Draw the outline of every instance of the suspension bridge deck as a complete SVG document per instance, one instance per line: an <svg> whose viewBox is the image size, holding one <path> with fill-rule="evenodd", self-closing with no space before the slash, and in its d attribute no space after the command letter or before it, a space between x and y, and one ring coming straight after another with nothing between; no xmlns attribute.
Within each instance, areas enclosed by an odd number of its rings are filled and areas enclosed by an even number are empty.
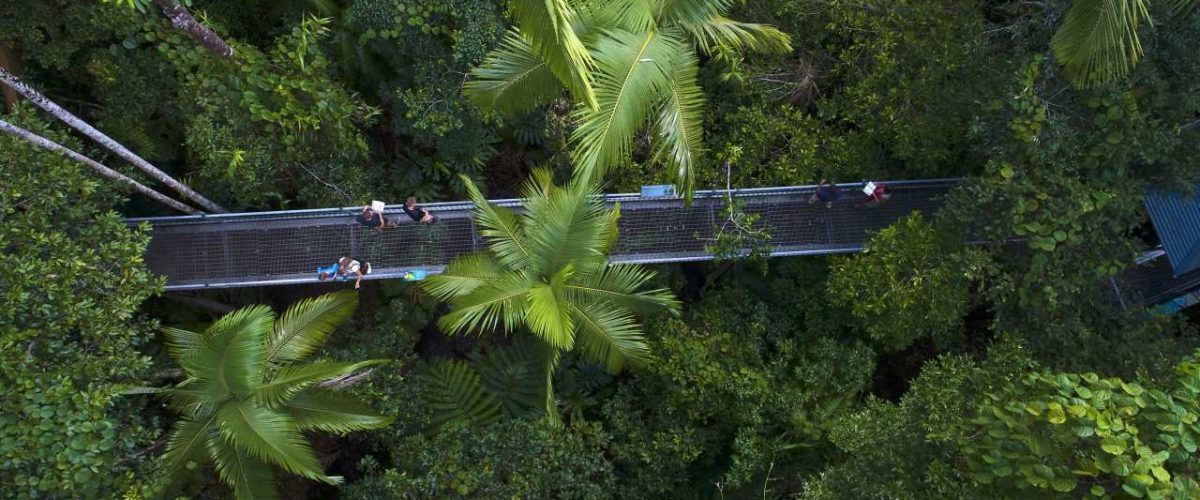
<svg viewBox="0 0 1200 500"><path fill-rule="evenodd" d="M362 226L353 220L362 207L269 212L129 219L130 223L149 222L152 238L145 257L150 270L167 278L166 290L185 290L291 284L317 282L315 270L345 255L372 263L373 273L363 279L398 278L414 268L437 273L456 256L482 249L485 244L470 218L471 202L448 202L421 205L441 218L435 225L412 223L395 205L385 210L389 217L401 216L400 226L380 231ZM859 183L839 185L844 195L828 209L822 203L808 204L816 186L802 186L733 190L732 195L743 204L743 212L757 214L770 227L772 256L848 253L860 251L869 234L916 210L932 216L946 194L959 181L954 179L884 181L893 190L892 200L874 207L854 208L862 196ZM620 203L619 237L611 256L612 262L645 264L709 260L714 257L705 250L723 221L726 190L698 191L689 207L680 198L645 197L635 194L605 195L607 204ZM509 199L492 203L519 209L521 200Z"/></svg>

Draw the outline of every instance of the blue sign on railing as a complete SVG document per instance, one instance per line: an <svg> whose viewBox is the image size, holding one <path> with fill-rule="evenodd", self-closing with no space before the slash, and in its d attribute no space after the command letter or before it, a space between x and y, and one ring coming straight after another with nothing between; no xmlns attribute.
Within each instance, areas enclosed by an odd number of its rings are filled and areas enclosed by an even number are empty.
<svg viewBox="0 0 1200 500"><path fill-rule="evenodd" d="M641 187L641 196L644 198L676 197L675 185L649 185Z"/></svg>

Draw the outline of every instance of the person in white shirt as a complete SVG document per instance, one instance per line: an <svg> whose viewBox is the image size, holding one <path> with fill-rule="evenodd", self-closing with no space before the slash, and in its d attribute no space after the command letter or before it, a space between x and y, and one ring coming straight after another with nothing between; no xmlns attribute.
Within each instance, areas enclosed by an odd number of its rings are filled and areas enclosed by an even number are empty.
<svg viewBox="0 0 1200 500"><path fill-rule="evenodd" d="M363 262L347 257L343 257L338 260L339 268L337 272L342 279L348 279L351 275L355 275L356 279L355 284L355 289L359 289L363 275L370 274L371 270L369 262Z"/></svg>

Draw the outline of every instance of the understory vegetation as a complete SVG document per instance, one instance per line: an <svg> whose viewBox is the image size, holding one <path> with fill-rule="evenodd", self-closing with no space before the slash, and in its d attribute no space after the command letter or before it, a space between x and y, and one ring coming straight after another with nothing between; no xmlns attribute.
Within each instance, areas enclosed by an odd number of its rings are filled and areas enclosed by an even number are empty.
<svg viewBox="0 0 1200 500"><path fill-rule="evenodd" d="M128 176L127 183L11 133L0 134L0 492L3 498L406 498L1200 498L1200 333L1195 309L1168 316L1115 300L1108 284L1158 244L1142 198L1150 188L1194 193L1200 174L1200 9L1196 0L72 0L0 0L0 121L54 142ZM204 208L164 182L165 176L232 212L351 206L378 200L469 201L484 251L460 256L422 282L365 280L360 290L334 283L170 293L142 258L154 232L124 219L179 213L130 187L132 181ZM642 266L610 263L621 215L594 195L670 183L688 203L696 190L929 178L961 178L937 212L907 215L869 236L861 253L767 258L774 234L730 197L708 249L718 260ZM14 90L16 78L158 168L148 172ZM522 212L487 204L488 198L526 198Z"/></svg>

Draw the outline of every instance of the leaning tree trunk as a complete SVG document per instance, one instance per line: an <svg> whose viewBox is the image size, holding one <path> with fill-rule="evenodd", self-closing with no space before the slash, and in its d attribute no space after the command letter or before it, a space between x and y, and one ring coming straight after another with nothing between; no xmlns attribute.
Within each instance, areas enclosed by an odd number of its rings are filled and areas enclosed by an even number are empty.
<svg viewBox="0 0 1200 500"><path fill-rule="evenodd" d="M89 166L102 176L126 185L147 196L168 206L189 214L201 214L197 210L162 194L89 158L36 134L11 124L0 119L0 132L8 133L25 140L45 149L59 153L71 159Z"/></svg>
<svg viewBox="0 0 1200 500"><path fill-rule="evenodd" d="M56 104L5 69L0 68L0 80L22 95L34 104L50 113L63 122L91 138L146 173L207 210L218 213L227 213L227 210L198 193L157 168L92 126Z"/></svg>
<svg viewBox="0 0 1200 500"><path fill-rule="evenodd" d="M209 28L196 20L190 12L177 0L155 0L155 2L176 28L182 30L212 52L224 58L232 58L234 51L221 37Z"/></svg>

